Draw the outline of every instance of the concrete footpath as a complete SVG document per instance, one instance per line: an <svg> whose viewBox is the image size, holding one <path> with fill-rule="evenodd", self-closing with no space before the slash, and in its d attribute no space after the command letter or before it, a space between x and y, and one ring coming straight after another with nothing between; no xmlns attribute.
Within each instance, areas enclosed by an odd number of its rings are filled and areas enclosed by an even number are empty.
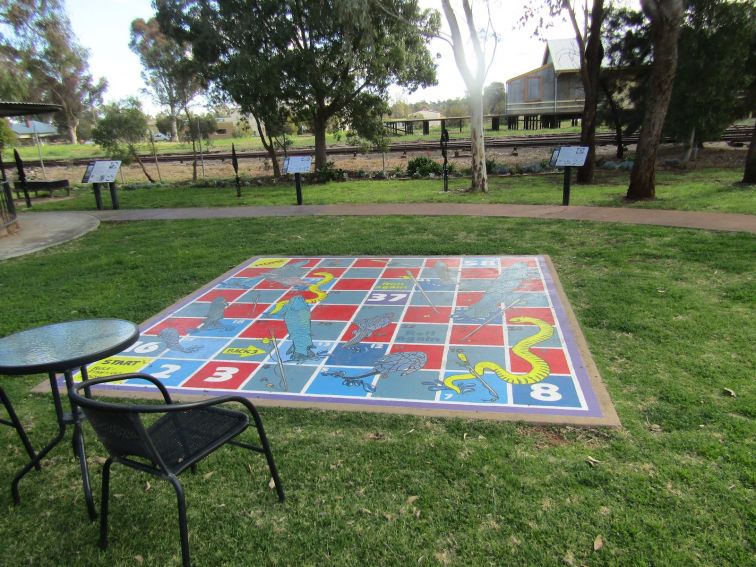
<svg viewBox="0 0 756 567"><path fill-rule="evenodd" d="M676 227L723 231L756 233L756 215L695 212L648 209L545 205L457 204L433 203L408 204L324 205L159 209L142 209L95 211L85 213L37 212L19 214L20 230L15 234L0 238L0 260L27 254L74 239L96 228L101 221L116 222L154 220L256 218L283 216L472 216L572 220Z"/></svg>

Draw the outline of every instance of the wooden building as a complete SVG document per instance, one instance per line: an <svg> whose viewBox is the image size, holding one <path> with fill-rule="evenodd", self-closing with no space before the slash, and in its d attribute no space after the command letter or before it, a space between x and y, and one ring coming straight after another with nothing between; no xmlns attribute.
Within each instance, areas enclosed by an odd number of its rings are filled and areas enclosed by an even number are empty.
<svg viewBox="0 0 756 567"><path fill-rule="evenodd" d="M580 76L580 61L578 44L575 39L547 40L542 66L507 80L507 91L506 114L509 129L531 129L560 127L563 120L570 120L574 126L578 123L584 106L584 92Z"/></svg>

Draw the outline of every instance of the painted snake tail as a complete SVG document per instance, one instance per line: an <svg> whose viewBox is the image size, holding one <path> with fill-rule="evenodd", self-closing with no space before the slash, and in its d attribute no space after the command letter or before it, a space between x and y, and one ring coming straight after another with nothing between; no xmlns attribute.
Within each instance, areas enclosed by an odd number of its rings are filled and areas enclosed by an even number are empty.
<svg viewBox="0 0 756 567"><path fill-rule="evenodd" d="M543 380L550 375L550 368L547 362L529 351L531 347L550 338L553 334L554 327L541 320L531 317L516 317L509 320L513 323L530 323L539 327L539 331L534 335L520 341L512 348L513 352L531 365L530 371L524 374L517 374L510 372L493 362L489 361L481 361L471 368L471 372L449 376L443 382L445 386L459 394L463 392L455 382L479 379L486 370L493 372L497 377L503 381L514 384L533 384ZM463 358L461 362L467 362Z"/></svg>

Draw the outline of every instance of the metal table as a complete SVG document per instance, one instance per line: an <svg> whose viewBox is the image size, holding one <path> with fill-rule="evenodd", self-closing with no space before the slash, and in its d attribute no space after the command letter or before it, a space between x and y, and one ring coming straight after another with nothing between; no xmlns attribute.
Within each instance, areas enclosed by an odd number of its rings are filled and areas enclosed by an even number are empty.
<svg viewBox="0 0 756 567"><path fill-rule="evenodd" d="M78 407L70 399L71 413L64 413L56 373L63 373L67 393L73 384L73 371L81 369L82 379L87 380L86 365L113 355L134 344L140 335L136 325L128 321L116 319L92 319L66 322L42 326L0 338L0 374L13 375L24 375L48 372L58 425L58 433L52 441L37 453L36 457L21 469L12 481L12 496L17 505L20 501L18 486L20 480L33 468L39 468L39 463L49 451L63 439L67 426L74 425L73 444L74 453L80 463L84 493L90 518L95 519L97 515L91 491L81 425L82 416Z"/></svg>

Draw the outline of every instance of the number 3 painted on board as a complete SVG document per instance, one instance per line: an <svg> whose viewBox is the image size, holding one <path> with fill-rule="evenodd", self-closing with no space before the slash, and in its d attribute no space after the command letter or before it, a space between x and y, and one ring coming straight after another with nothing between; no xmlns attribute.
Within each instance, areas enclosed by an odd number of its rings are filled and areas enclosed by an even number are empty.
<svg viewBox="0 0 756 567"><path fill-rule="evenodd" d="M220 382L227 381L233 378L233 375L239 372L239 368L233 367L218 367L213 375L205 379L206 382Z"/></svg>
<svg viewBox="0 0 756 567"><path fill-rule="evenodd" d="M563 398L559 391L559 387L553 384L539 383L531 385L531 391L530 396L535 399L541 401L557 401Z"/></svg>

